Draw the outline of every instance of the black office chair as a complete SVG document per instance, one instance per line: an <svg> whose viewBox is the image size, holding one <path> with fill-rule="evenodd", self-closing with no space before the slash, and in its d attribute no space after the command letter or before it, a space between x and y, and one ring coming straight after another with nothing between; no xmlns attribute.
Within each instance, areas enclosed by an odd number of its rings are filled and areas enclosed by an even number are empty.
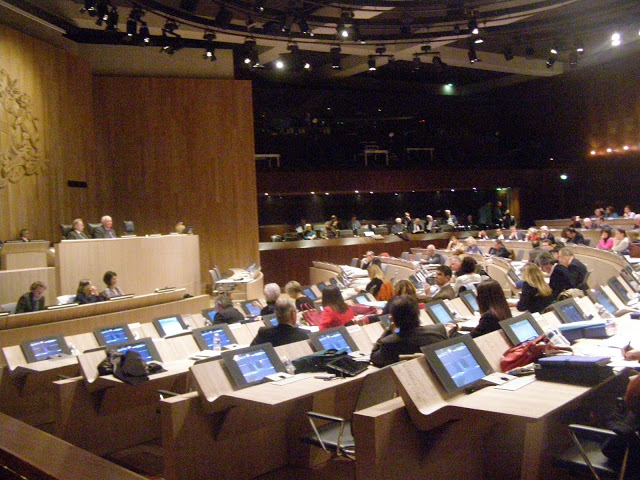
<svg viewBox="0 0 640 480"><path fill-rule="evenodd" d="M354 237L353 231L349 229L341 229L343 230L339 230L339 237L342 238L349 238Z"/></svg>
<svg viewBox="0 0 640 480"><path fill-rule="evenodd" d="M358 267L358 264L360 259L357 257L353 257L350 264L351 267Z"/></svg>
<svg viewBox="0 0 640 480"><path fill-rule="evenodd" d="M89 223L87 224L88 228L88 232L89 236L93 238L94 237L95 229L101 226L103 224L99 223Z"/></svg>
<svg viewBox="0 0 640 480"><path fill-rule="evenodd" d="M66 239L68 237L67 236L72 229L73 228L72 225L64 224L60 224L60 228L62 237L62 239Z"/></svg>
<svg viewBox="0 0 640 480"><path fill-rule="evenodd" d="M130 236L135 235L135 226L133 221L125 221L127 220L123 221L124 229L124 235L128 235Z"/></svg>
<svg viewBox="0 0 640 480"><path fill-rule="evenodd" d="M555 464L582 476L590 472L596 480L605 479L614 479L637 478L638 472L628 471L631 457L638 454L640 450L640 437L637 432L630 433L619 439L619 434L611 430L598 428L583 425L573 424L568 426L573 443L569 449L555 459ZM606 441L613 441L617 439L621 440L624 447L624 452L620 463L614 462L602 453L602 448ZM637 457L632 461L637 469Z"/></svg>
<svg viewBox="0 0 640 480"><path fill-rule="evenodd" d="M313 431L303 437L302 441L307 444L321 448L326 452L332 452L336 457L340 456L355 460L356 447L351 428L351 421L341 417L314 412L307 412L306 414ZM397 390L390 367L390 365L369 374L364 378L359 393L354 412L391 400L397 396ZM317 426L314 420L329 422L321 426Z"/></svg>

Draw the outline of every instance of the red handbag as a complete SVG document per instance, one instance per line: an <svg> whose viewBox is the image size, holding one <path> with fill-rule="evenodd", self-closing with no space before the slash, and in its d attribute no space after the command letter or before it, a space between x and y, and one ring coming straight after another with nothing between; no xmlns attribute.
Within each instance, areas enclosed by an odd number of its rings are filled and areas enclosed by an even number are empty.
<svg viewBox="0 0 640 480"><path fill-rule="evenodd" d="M322 312L318 310L314 309L310 309L302 312L301 323L310 326L320 326L322 319Z"/></svg>
<svg viewBox="0 0 640 480"><path fill-rule="evenodd" d="M531 363L546 355L550 355L572 350L568 347L558 347L550 344L546 334L543 334L535 339L524 342L508 350L504 353L500 363L500 367L503 372L507 372L514 369Z"/></svg>

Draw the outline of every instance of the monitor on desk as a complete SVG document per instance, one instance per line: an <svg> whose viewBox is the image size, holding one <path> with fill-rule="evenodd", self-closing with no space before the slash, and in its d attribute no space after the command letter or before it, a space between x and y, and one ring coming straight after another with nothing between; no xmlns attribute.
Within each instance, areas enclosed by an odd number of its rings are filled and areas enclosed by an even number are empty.
<svg viewBox="0 0 640 480"><path fill-rule="evenodd" d="M438 300L433 302L427 303L425 306L425 310L434 323L439 324L453 323L454 321L453 315L446 305L443 300Z"/></svg>
<svg viewBox="0 0 640 480"><path fill-rule="evenodd" d="M156 329L161 337L171 336L187 332L187 326L181 316L177 314L165 317L157 318L152 321Z"/></svg>
<svg viewBox="0 0 640 480"><path fill-rule="evenodd" d="M563 323L571 323L585 320L584 314L582 310L573 298L565 300L552 304L553 309Z"/></svg>
<svg viewBox="0 0 640 480"><path fill-rule="evenodd" d="M533 317L531 313L528 312L500 322L500 326L514 347L526 341L534 339L543 334L544 332L537 322Z"/></svg>
<svg viewBox="0 0 640 480"><path fill-rule="evenodd" d="M629 304L630 298L627 291L620 281L617 277L612 277L607 283L611 288L615 294L619 297L624 304Z"/></svg>
<svg viewBox="0 0 640 480"><path fill-rule="evenodd" d="M321 282L316 285L321 292L324 291L324 290L327 286L325 282Z"/></svg>
<svg viewBox="0 0 640 480"><path fill-rule="evenodd" d="M587 293L592 302L597 303L603 306L607 311L613 315L615 315L618 310L609 297L600 287L594 289L590 289Z"/></svg>
<svg viewBox="0 0 640 480"><path fill-rule="evenodd" d="M472 290L465 290L467 291L460 292L458 296L460 297L463 302L470 312L474 313L479 312L479 306L477 300L476 292Z"/></svg>
<svg viewBox="0 0 640 480"><path fill-rule="evenodd" d="M127 324L120 325L116 325L107 327L99 327L94 329L94 334L98 342L98 344L102 346L134 340L134 337Z"/></svg>
<svg viewBox="0 0 640 480"><path fill-rule="evenodd" d="M213 323L216 315L217 313L217 308L213 307L215 308L210 308L202 310L201 314L202 313L203 317L211 323Z"/></svg>
<svg viewBox="0 0 640 480"><path fill-rule="evenodd" d="M44 360L61 355L68 355L71 353L69 348L66 343L65 338L61 335L54 335L28 340L21 341L21 348L28 363L32 363Z"/></svg>
<svg viewBox="0 0 640 480"><path fill-rule="evenodd" d="M266 343L239 349L226 351L222 352L221 356L230 374L238 388L243 388L261 383L267 375L286 372L285 368L273 347L270 343Z"/></svg>
<svg viewBox="0 0 640 480"><path fill-rule="evenodd" d="M219 336L220 340L220 346L224 347L230 344L237 343L236 339L227 324L221 324L223 323L213 326L198 328L193 330L193 336L196 343L201 350L213 350L213 342L216 332Z"/></svg>
<svg viewBox="0 0 640 480"><path fill-rule="evenodd" d="M371 302L367 293L362 293L357 295L353 298L354 303L359 304L368 304Z"/></svg>
<svg viewBox="0 0 640 480"><path fill-rule="evenodd" d="M109 346L109 350L115 351L119 353L125 353L130 350L132 350L140 354L141 358L147 362L154 361L161 362L162 360L151 338L144 338L142 339L119 343L115 343Z"/></svg>
<svg viewBox="0 0 640 480"><path fill-rule="evenodd" d="M430 366L448 393L453 394L472 386L488 374L492 373L492 369L487 360L479 349L471 336L464 335L434 344L425 346L421 348Z"/></svg>
<svg viewBox="0 0 640 480"><path fill-rule="evenodd" d="M344 326L342 326L315 332L309 332L309 338L314 349L317 351L333 349L338 350L345 350L349 353L359 350L348 331Z"/></svg>
<svg viewBox="0 0 640 480"><path fill-rule="evenodd" d="M252 317L258 316L261 314L262 306L258 299L254 299L241 302L241 306L244 312L245 312L245 316Z"/></svg>
<svg viewBox="0 0 640 480"><path fill-rule="evenodd" d="M269 314L267 315L263 315L262 318L263 323L268 327L272 327L277 326L279 322L278 321L275 315L276 314Z"/></svg>
<svg viewBox="0 0 640 480"><path fill-rule="evenodd" d="M624 281L628 284L631 289L636 293L640 292L640 285L633 274L626 270L628 269L634 272L628 266L620 272L620 275Z"/></svg>
<svg viewBox="0 0 640 480"><path fill-rule="evenodd" d="M194 230L194 226L188 225L190 226L186 226L185 230L183 231L183 235L184 234L188 235L193 234Z"/></svg>
<svg viewBox="0 0 640 480"><path fill-rule="evenodd" d="M513 268L509 268L508 272L507 273L508 276L513 283L516 284L522 280Z"/></svg>
<svg viewBox="0 0 640 480"><path fill-rule="evenodd" d="M409 281L418 289L422 288L423 282L421 282L418 278L417 274L415 275L413 275L409 276Z"/></svg>
<svg viewBox="0 0 640 480"><path fill-rule="evenodd" d="M382 315L379 315L378 318L380 323L386 331L390 326L391 321L390 316L390 314L386 314Z"/></svg>
<svg viewBox="0 0 640 480"><path fill-rule="evenodd" d="M308 297L311 301L316 301L318 298L314 292L313 291L311 287L304 287L302 290L303 294Z"/></svg>

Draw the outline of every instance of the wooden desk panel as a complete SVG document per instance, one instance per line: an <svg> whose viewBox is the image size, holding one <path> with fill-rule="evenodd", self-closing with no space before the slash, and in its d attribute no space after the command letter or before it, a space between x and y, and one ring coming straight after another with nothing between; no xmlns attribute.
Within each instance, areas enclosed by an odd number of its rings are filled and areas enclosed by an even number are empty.
<svg viewBox="0 0 640 480"><path fill-rule="evenodd" d="M140 295L153 292L154 289L168 286L182 288L192 295L200 295L200 258L199 237L195 235L167 235L155 237L136 237L111 239L65 240L55 246L57 264L59 271L59 295L76 293L79 280L90 279L101 291L104 287L103 274L110 269L118 274L119 284L123 291Z"/></svg>
<svg viewBox="0 0 640 480"><path fill-rule="evenodd" d="M47 267L47 256L49 245L49 241L33 241L31 242L9 242L5 243L0 251L0 259L3 270L27 269L34 268L43 268Z"/></svg>
<svg viewBox="0 0 640 480"><path fill-rule="evenodd" d="M15 302L25 293L29 291L31 284L36 281L43 281L47 287L45 294L45 304L48 305L56 304L57 289L57 280L55 268L46 266L43 268L33 268L14 270L0 270L0 304Z"/></svg>

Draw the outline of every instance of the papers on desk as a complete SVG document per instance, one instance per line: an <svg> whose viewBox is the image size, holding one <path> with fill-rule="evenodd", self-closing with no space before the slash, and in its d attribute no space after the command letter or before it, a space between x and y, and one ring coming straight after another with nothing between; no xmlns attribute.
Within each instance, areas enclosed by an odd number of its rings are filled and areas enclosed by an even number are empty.
<svg viewBox="0 0 640 480"><path fill-rule="evenodd" d="M364 301L360 303L363 305L373 306L379 308L383 308L386 306L387 302L385 301Z"/></svg>

